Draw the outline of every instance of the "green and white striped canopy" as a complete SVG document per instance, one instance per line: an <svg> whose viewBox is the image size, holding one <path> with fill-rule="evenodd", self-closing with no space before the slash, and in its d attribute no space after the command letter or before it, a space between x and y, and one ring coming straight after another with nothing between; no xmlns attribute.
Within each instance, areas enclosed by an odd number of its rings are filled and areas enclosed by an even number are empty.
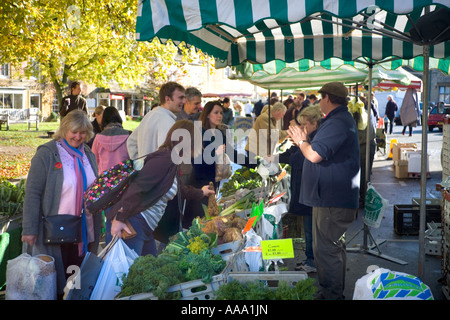
<svg viewBox="0 0 450 320"><path fill-rule="evenodd" d="M230 79L246 81L266 89L318 89L324 84L337 79L347 85L368 85L369 73L371 71L372 87L376 88L384 83L389 86L394 86L400 89L414 88L420 91L422 86L422 81L417 77L402 68L396 67L389 62L377 64L370 70L368 65L362 62L346 61L336 58L332 58L319 62L305 59L292 63L276 60L263 64L253 64L246 62L234 67Z"/></svg>
<svg viewBox="0 0 450 320"><path fill-rule="evenodd" d="M392 56L402 59L411 59L423 54L423 44L430 45L430 57L439 58L450 58L450 41L438 43L420 41L410 35L410 30L425 12L425 7L431 12L443 8L450 8L450 0L250 0L140 0L137 13L136 38L141 41L149 41L157 37L164 43L170 39L176 44L183 42L203 51L216 59L216 67L234 66L246 61L253 63L264 63L274 60L292 62L304 59L320 61L335 57L350 61L363 56L376 61Z"/></svg>

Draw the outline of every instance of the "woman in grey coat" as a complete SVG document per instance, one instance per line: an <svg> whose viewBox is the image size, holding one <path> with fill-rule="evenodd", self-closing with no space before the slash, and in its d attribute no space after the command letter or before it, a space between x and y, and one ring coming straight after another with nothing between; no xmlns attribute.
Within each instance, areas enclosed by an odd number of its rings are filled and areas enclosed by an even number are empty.
<svg viewBox="0 0 450 320"><path fill-rule="evenodd" d="M62 297L67 278L74 272L67 273L67 268L72 265L80 266L86 251L97 252L102 221L101 216L93 216L87 213L82 216L83 209L83 192L94 180L97 176L98 170L94 155L85 143L93 137L92 125L84 112L77 110L71 112L64 117L58 130L52 140L38 147L36 153L32 159L26 184L22 228L22 241L28 245L32 254L46 254L54 257L57 276L57 294ZM54 244L44 244L44 229L43 218L59 214L68 214L81 216L86 225L83 229L85 236L80 243Z"/></svg>

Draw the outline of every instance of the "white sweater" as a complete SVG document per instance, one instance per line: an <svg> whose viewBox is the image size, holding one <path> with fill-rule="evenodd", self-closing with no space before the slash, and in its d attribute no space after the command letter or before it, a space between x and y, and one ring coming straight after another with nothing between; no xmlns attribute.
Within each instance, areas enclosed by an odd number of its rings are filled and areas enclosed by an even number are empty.
<svg viewBox="0 0 450 320"><path fill-rule="evenodd" d="M165 141L168 132L176 120L176 115L172 112L162 106L155 108L144 117L138 127L132 132L127 141L127 147L130 159L134 159L141 157L157 150L160 145Z"/></svg>

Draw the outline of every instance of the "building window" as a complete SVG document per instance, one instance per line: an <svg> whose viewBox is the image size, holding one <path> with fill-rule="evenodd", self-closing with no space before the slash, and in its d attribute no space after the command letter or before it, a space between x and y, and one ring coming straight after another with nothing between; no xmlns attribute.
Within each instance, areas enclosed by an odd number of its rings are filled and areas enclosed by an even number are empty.
<svg viewBox="0 0 450 320"><path fill-rule="evenodd" d="M0 64L0 76L5 77L9 77L10 75L10 68L9 64L5 63L7 64Z"/></svg>
<svg viewBox="0 0 450 320"><path fill-rule="evenodd" d="M22 109L24 108L24 104L23 100L24 98L24 94L22 93L2 92L0 92L0 108L9 109Z"/></svg>
<svg viewBox="0 0 450 320"><path fill-rule="evenodd" d="M450 86L440 86L439 89L439 102L450 103Z"/></svg>

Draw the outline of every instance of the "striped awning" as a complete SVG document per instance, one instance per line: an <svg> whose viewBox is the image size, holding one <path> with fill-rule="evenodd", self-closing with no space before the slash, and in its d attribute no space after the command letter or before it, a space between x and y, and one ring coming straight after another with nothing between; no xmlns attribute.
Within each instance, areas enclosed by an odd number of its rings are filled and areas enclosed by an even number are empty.
<svg viewBox="0 0 450 320"><path fill-rule="evenodd" d="M318 89L325 83L337 79L347 85L367 85L369 80L369 73L371 71L372 87L383 89L387 87L401 89L414 88L421 91L422 83L420 79L409 72L390 63L382 63L372 66L372 70L366 63L351 61L346 61L336 58L332 58L319 62L305 59L292 63L287 63L282 61L276 60L263 64L253 64L246 62L234 67L230 79L246 81L266 89Z"/></svg>
<svg viewBox="0 0 450 320"><path fill-rule="evenodd" d="M450 58L450 41L439 42L432 39L419 39L411 32L419 20L427 11L450 10L450 0L277 0L139 0L136 28L136 39L142 41L149 41L157 37L164 43L170 39L176 44L183 42L203 51L216 59L216 67L234 66L246 61L253 63L264 63L274 60L292 62L303 59L319 61L335 57L348 60L364 57L377 61L393 56L402 59L411 59L423 54L423 44L430 45L430 57L439 58Z"/></svg>

